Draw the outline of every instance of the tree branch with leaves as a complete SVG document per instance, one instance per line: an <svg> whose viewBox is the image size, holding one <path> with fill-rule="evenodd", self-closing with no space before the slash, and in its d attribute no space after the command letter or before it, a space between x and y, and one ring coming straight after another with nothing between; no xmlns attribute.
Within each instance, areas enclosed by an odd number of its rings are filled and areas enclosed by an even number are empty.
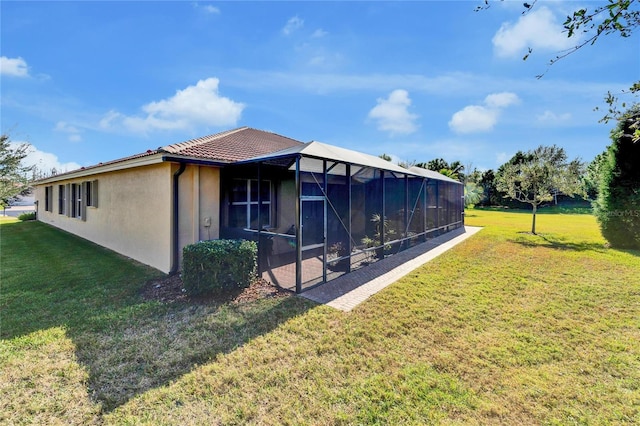
<svg viewBox="0 0 640 426"><path fill-rule="evenodd" d="M519 161L511 161L503 166L501 172L496 178L497 189L504 192L512 199L531 205L533 213L531 233L536 235L536 215L538 207L545 202L552 201L557 194L561 193L571 196L584 193L582 178L584 171L584 164L577 159L568 162L565 150L554 145L550 147L542 146L523 154L519 153Z"/></svg>
<svg viewBox="0 0 640 426"><path fill-rule="evenodd" d="M29 188L29 175L35 166L23 166L22 161L28 154L29 144L25 143L21 144L14 148L11 147L11 142L8 135L2 134L0 137L0 206L5 207L9 205L12 199L19 195L24 194Z"/></svg>
<svg viewBox="0 0 640 426"><path fill-rule="evenodd" d="M619 35L623 40L628 38L640 27L640 6L638 0L602 0L593 7L581 7L573 11L566 19L563 24L563 30L569 39L574 37L578 40L574 46L559 53L548 62L550 66L587 46L594 45L602 36ZM608 92L603 101L608 105L607 111L600 121L606 123L611 120L620 120L629 106L627 102L620 101L620 97L624 95L636 96L640 91L640 80L633 82L629 88L617 93ZM534 0L530 2L524 2L522 14L527 14L534 10L538 1ZM640 121L636 121L635 125L634 142L638 143L640 139ZM477 7L476 11L489 9L492 2L488 0L484 0L482 5ZM529 48L522 60L527 60L534 50ZM538 79L542 78L546 72L536 75ZM637 49L637 46L632 46L632 49ZM599 111L598 107L593 109Z"/></svg>

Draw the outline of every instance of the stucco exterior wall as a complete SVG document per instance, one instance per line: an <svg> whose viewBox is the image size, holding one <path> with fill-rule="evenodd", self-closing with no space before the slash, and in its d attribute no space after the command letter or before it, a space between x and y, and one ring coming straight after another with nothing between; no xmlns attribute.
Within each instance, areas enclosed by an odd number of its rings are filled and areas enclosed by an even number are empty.
<svg viewBox="0 0 640 426"><path fill-rule="evenodd" d="M182 253L182 247L200 241L218 239L220 234L220 169L206 166L188 165L179 178L179 225L180 257Z"/></svg>
<svg viewBox="0 0 640 426"><path fill-rule="evenodd" d="M38 220L72 233L167 273L171 269L172 166L169 162L115 171L38 185L36 189L36 198L38 202ZM98 207L86 207L86 220L66 216L58 213L59 184L77 183L98 180ZM46 212L45 207L45 186L53 186L53 212Z"/></svg>
<svg viewBox="0 0 640 426"><path fill-rule="evenodd" d="M295 180L286 180L281 182L279 190L279 194L278 207L276 213L277 217L278 231L283 233L287 231L290 227L296 223L296 199L297 197L295 187Z"/></svg>

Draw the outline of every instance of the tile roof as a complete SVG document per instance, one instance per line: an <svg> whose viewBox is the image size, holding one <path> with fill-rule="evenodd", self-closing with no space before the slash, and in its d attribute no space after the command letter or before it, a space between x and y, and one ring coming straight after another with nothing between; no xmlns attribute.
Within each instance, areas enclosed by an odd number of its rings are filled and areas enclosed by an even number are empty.
<svg viewBox="0 0 640 426"><path fill-rule="evenodd" d="M235 162L297 146L304 145L299 141L273 133L246 127L240 128L161 147L158 151L182 156L227 162Z"/></svg>
<svg viewBox="0 0 640 426"><path fill-rule="evenodd" d="M195 158L225 162L235 162L305 144L299 141L270 132L254 129L247 126L161 147L141 153L84 167L38 180L37 182L44 181L49 181L53 178L63 178L68 175L87 172L116 164L151 156L158 154L172 154L189 158Z"/></svg>

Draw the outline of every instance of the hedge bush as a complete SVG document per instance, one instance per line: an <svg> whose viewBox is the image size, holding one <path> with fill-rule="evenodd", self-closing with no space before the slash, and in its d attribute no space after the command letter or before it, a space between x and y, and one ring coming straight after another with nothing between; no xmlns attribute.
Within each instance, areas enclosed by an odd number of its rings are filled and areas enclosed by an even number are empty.
<svg viewBox="0 0 640 426"><path fill-rule="evenodd" d="M183 267L182 278L185 289L189 295L211 294L219 294L248 287L256 277L257 261L257 244L251 241L243 240L215 240L211 241L205 241L185 246L183 250Z"/></svg>
<svg viewBox="0 0 640 426"><path fill-rule="evenodd" d="M28 213L24 213L19 215L18 218L21 221L26 221L35 220L36 218L36 213L34 212L30 212Z"/></svg>
<svg viewBox="0 0 640 426"><path fill-rule="evenodd" d="M604 236L613 247L623 249L640 249L640 166L640 142L634 140L634 125L640 118L640 105L628 111L625 119L621 120L611 135L612 143L605 152L605 157L600 167L600 182L598 197L594 205L594 210Z"/></svg>

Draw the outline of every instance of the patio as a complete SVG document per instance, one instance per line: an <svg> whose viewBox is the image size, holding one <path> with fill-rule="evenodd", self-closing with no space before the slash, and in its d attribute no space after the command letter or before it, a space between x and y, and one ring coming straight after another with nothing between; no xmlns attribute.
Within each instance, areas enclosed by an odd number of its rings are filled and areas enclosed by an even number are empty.
<svg viewBox="0 0 640 426"><path fill-rule="evenodd" d="M221 209L221 234L223 238L242 238L257 241L259 253L259 273L266 279L282 287L300 293L376 263L432 240L440 235L464 227L462 183L432 171L414 167L407 169L377 157L317 142L310 143L238 163L225 169L222 182L225 208Z"/></svg>

